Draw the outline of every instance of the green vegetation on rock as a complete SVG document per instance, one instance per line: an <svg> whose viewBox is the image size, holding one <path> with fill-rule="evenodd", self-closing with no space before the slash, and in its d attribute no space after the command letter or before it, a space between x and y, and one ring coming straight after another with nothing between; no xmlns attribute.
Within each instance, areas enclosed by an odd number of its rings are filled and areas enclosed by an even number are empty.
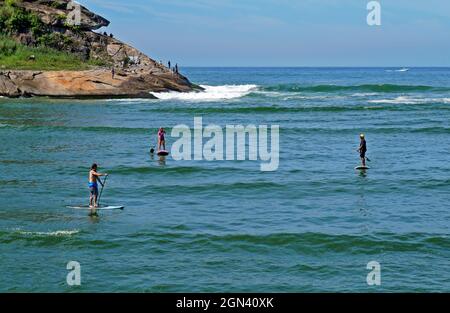
<svg viewBox="0 0 450 313"><path fill-rule="evenodd" d="M21 8L16 6L17 0L6 0L4 5L0 9L0 32L4 34L24 33L25 32L30 31L36 36L40 36L45 30L44 24L40 20L36 14L28 12Z"/></svg>
<svg viewBox="0 0 450 313"><path fill-rule="evenodd" d="M75 70L85 70L94 67L107 65L104 62L92 60L84 61L76 55L59 51L44 46L30 47L18 43L6 36L0 36L0 70Z"/></svg>
<svg viewBox="0 0 450 313"><path fill-rule="evenodd" d="M6 0L0 8L0 70L8 69L13 70L83 70L95 67L109 65L105 61L83 58L76 54L65 52L66 48L74 44L72 38L63 33L51 31L40 19L35 13L29 12L17 5L18 0ZM20 44L17 39L21 33L32 37L32 43L28 45ZM80 31L77 27L66 27L76 34ZM66 17L62 14L56 18L62 21ZM54 2L56 6L59 3Z"/></svg>

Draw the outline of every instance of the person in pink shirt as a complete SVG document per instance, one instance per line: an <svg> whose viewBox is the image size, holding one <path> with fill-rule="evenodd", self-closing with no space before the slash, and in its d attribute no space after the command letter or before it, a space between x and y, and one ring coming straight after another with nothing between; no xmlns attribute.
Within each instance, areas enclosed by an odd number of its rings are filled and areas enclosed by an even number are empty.
<svg viewBox="0 0 450 313"><path fill-rule="evenodd" d="M158 151L161 151L161 145L163 148L163 150L166 150L165 141L165 135L166 133L163 127L161 127L158 132Z"/></svg>

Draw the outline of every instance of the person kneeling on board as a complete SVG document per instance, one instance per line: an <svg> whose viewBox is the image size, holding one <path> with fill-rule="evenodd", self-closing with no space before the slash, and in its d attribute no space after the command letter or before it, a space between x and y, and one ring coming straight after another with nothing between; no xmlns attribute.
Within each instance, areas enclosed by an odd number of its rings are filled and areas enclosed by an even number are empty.
<svg viewBox="0 0 450 313"><path fill-rule="evenodd" d="M98 182L102 183L99 177L109 175L106 173L99 173L97 172L98 166L94 163L91 167L89 174L89 183L88 185L90 192L89 208L97 208L98 206L98 201L97 203L98 197Z"/></svg>
<svg viewBox="0 0 450 313"><path fill-rule="evenodd" d="M364 133L363 135L362 133L360 136L360 145L357 151L360 153L360 157L362 162L362 166L365 167L366 167L366 158L367 146Z"/></svg>
<svg viewBox="0 0 450 313"><path fill-rule="evenodd" d="M166 150L165 143L165 135L166 133L163 127L161 127L158 132L158 152L161 151L161 145L163 148L162 150Z"/></svg>

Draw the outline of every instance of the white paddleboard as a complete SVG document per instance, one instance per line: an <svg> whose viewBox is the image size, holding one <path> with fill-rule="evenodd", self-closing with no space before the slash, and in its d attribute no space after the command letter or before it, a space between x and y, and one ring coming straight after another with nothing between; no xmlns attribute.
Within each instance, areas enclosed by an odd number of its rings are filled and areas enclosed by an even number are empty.
<svg viewBox="0 0 450 313"><path fill-rule="evenodd" d="M97 208L95 208L96 211L111 210L123 210L124 208L124 206L101 206ZM81 210L94 210L94 208L90 208L90 207L86 205L87 206L67 206L67 208Z"/></svg>
<svg viewBox="0 0 450 313"><path fill-rule="evenodd" d="M356 169L354 170L366 170L370 169L370 167L364 166L359 166L354 168Z"/></svg>

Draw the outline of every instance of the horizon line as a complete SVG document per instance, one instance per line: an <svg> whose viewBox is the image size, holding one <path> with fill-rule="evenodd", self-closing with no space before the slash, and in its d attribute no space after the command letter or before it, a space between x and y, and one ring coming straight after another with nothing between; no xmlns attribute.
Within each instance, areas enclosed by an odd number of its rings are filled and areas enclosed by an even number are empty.
<svg viewBox="0 0 450 313"><path fill-rule="evenodd" d="M412 69L417 68L415 69L426 68L450 68L450 65L446 65L422 66L328 66L324 65L318 66L303 66L299 65L273 66L266 66L260 65L254 66L232 65L225 65L227 66L219 65L179 65L180 68L375 68L393 68Z"/></svg>

